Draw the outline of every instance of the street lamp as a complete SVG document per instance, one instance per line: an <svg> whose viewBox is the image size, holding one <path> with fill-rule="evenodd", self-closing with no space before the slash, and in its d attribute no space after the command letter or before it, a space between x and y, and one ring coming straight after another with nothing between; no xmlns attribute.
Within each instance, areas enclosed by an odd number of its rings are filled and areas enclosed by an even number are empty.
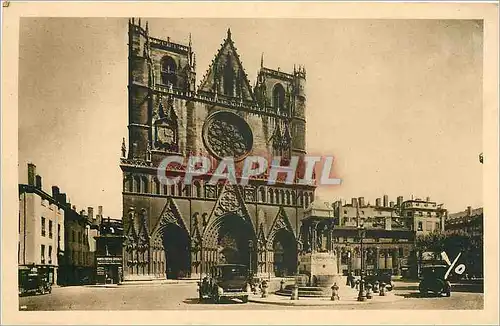
<svg viewBox="0 0 500 326"><path fill-rule="evenodd" d="M352 267L351 258L351 250L348 246L347 257L348 271L348 275L350 275Z"/></svg>
<svg viewBox="0 0 500 326"><path fill-rule="evenodd" d="M249 251L249 274L252 275L252 261L253 245L253 241L251 240L248 241Z"/></svg>
<svg viewBox="0 0 500 326"><path fill-rule="evenodd" d="M365 236L365 229L363 225L364 224L360 224L357 229L358 229L358 233L360 240L361 263L361 277L360 281L358 297L357 300L360 301L365 301L367 300L365 291L364 286L364 255L363 240Z"/></svg>

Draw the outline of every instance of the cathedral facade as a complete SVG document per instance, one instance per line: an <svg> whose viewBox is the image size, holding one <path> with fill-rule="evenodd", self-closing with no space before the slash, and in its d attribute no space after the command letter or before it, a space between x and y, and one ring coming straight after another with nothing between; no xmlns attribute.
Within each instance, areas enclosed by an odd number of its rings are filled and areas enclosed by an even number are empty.
<svg viewBox="0 0 500 326"><path fill-rule="evenodd" d="M217 263L238 263L248 265L251 271L259 275L291 275L297 271L297 256L302 247L299 231L304 210L314 199L315 186L284 182L283 177L270 186L265 173L249 180L247 185L235 185L224 181L214 185L208 182L214 169L190 183L164 184L158 179L158 167L165 158L171 156L186 158L193 154L208 157L215 167L222 158L232 157L236 163L236 170L240 172L245 156L257 155L269 158L280 156L284 166L292 156L304 157L306 124L305 116L306 98L304 90L307 75L304 68L294 68L290 73L264 67L262 60L257 79L252 86L244 70L229 29L221 46L204 76L197 81L195 55L191 43L184 45L152 37L147 23L142 27L140 20L129 20L129 75L128 86L129 102L128 147L123 141L121 167L123 174L123 221L125 234L123 262L124 279L151 278L197 278ZM166 175L171 177L184 176L186 167L181 164L167 166ZM297 181L303 170L299 168L295 177Z"/></svg>

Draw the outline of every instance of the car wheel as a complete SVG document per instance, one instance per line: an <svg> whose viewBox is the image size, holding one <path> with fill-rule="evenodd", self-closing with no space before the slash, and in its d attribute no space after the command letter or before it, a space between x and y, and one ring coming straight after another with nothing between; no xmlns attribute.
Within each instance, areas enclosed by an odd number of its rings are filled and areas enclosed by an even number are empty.
<svg viewBox="0 0 500 326"><path fill-rule="evenodd" d="M445 295L447 296L445 297L450 297L451 296L451 292L449 289L448 291L446 291Z"/></svg>
<svg viewBox="0 0 500 326"><path fill-rule="evenodd" d="M216 304L219 304L220 302L220 297L217 295L216 294L213 298L213 302Z"/></svg>
<svg viewBox="0 0 500 326"><path fill-rule="evenodd" d="M249 300L249 296L247 295L242 297L241 298L241 299L243 303L247 303Z"/></svg>

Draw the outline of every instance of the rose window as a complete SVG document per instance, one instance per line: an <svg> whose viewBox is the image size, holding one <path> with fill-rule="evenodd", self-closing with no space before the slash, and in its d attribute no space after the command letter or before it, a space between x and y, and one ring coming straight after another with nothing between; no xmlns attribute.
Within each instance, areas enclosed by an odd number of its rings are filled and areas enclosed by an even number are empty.
<svg viewBox="0 0 500 326"><path fill-rule="evenodd" d="M242 159L251 151L253 143L253 136L250 128L246 121L239 116L231 112L222 111L210 115L205 123L203 131L203 139L208 150L215 156L220 159L228 157L232 157L237 161Z"/></svg>

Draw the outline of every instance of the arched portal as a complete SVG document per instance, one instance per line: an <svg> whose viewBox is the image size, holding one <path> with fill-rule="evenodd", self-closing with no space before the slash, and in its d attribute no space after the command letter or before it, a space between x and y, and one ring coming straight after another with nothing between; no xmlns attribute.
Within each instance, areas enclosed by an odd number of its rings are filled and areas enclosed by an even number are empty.
<svg viewBox="0 0 500 326"><path fill-rule="evenodd" d="M188 277L190 273L190 239L186 230L175 224L168 224L164 227L162 236L163 240L163 246L165 257L165 274L168 279L176 279Z"/></svg>
<svg viewBox="0 0 500 326"><path fill-rule="evenodd" d="M216 221L211 225L205 234L204 239L204 258L205 264L204 271L207 271L210 266L227 263L236 264L242 264L248 266L251 271L256 271L256 255L255 251L256 243L256 237L252 225L241 217L232 213L218 217Z"/></svg>
<svg viewBox="0 0 500 326"><path fill-rule="evenodd" d="M295 238L291 232L284 228L281 228L276 234L273 240L274 264L274 271L276 276L280 277L294 275L297 269L297 250Z"/></svg>

